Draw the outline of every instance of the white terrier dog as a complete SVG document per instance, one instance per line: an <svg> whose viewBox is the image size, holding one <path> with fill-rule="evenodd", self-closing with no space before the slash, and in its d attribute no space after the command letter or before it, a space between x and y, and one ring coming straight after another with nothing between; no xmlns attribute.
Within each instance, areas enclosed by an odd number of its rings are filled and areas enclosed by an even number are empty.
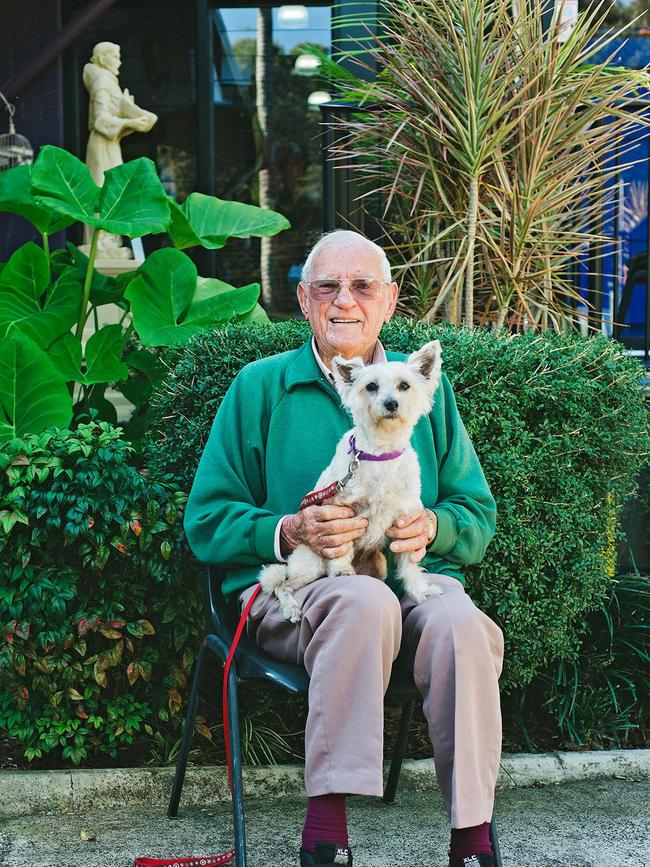
<svg viewBox="0 0 650 867"><path fill-rule="evenodd" d="M430 411L435 391L439 384L442 360L440 343L436 340L426 344L404 361L365 365L359 357L347 361L339 355L332 360L332 370L336 386L343 403L353 416L354 428L346 433L339 442L333 459L317 481L315 491L330 487L327 504L346 505L368 519L368 527L362 536L354 540L352 551L344 556L332 559L322 557L305 544L299 545L289 556L286 565L276 564L265 567L259 575L263 591L277 594L284 617L293 622L300 620L302 613L293 591L324 575L333 576L355 573L354 561L374 559L380 580L386 580L387 564L382 550L386 542L386 532L401 515L412 513L422 508L420 470L417 456L409 441L418 420ZM397 574L407 592L419 603L428 596L439 594L439 589L426 581L426 573L410 560L410 551L395 554Z"/></svg>

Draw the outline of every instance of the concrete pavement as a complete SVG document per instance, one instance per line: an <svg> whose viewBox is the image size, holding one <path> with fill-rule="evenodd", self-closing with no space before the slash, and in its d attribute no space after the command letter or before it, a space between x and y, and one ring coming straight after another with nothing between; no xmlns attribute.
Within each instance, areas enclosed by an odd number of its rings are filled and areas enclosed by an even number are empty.
<svg viewBox="0 0 650 867"><path fill-rule="evenodd" d="M650 867L650 784L649 780L593 779L540 787L503 789L498 792L496 813L505 867ZM182 805L178 820L167 820L162 807L139 804L108 809L101 806L66 806L61 812L4 819L0 827L0 864L4 867L129 867L135 854L157 857L215 854L232 846L229 803L216 802L207 807ZM432 781L421 791L398 791L395 804L386 807L379 799L357 797L349 798L350 835L357 867L445 867L448 829L442 803ZM249 867L295 867L305 804L301 796L249 798L247 805Z"/></svg>

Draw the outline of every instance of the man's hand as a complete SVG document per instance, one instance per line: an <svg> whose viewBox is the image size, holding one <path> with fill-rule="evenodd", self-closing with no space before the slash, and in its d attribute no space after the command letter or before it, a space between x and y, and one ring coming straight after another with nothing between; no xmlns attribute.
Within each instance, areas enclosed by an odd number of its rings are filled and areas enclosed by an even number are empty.
<svg viewBox="0 0 650 867"><path fill-rule="evenodd" d="M396 540L390 544L390 549L395 553L411 552L410 561L417 563L426 555L426 547L434 540L429 537L430 526L429 517L433 520L437 531L437 519L434 512L421 509L414 513L400 516L397 521L387 532L387 536Z"/></svg>
<svg viewBox="0 0 650 867"><path fill-rule="evenodd" d="M306 544L319 555L329 559L340 557L348 553L352 548L353 540L359 538L366 530L368 523L366 518L357 516L352 508L346 506L330 505L313 505L283 520L280 535L282 553L285 557L300 544Z"/></svg>

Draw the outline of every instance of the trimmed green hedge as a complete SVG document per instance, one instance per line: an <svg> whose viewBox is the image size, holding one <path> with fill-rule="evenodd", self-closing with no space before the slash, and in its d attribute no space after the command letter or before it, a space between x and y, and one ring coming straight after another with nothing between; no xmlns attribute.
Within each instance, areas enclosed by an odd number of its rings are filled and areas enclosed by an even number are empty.
<svg viewBox="0 0 650 867"><path fill-rule="evenodd" d="M0 732L21 742L29 760L49 754L77 764L101 755L122 756L139 737L178 737L182 699L202 634L203 619L198 566L189 558L181 521L187 494L178 491L169 476L156 478L130 464L133 450L121 437L121 429L94 422L74 430L57 429L7 442L0 453Z"/></svg>
<svg viewBox="0 0 650 867"><path fill-rule="evenodd" d="M497 532L481 565L467 569L469 590L476 602L503 626L506 637L506 663L502 683L505 691L528 684L537 672L578 652L584 616L612 588L618 513L650 448L647 408L639 385L642 368L613 342L600 335L587 340L574 334L532 333L517 335L422 325L396 318L385 327L380 338L388 348L409 352L436 336L443 344L443 366L454 387L460 409L498 504ZM249 361L300 346L309 332L305 322L288 322L265 326L233 326L197 337L187 348L166 355L169 373L153 401L152 429L144 451L152 471L174 472L180 488L188 491L217 408L234 375Z"/></svg>

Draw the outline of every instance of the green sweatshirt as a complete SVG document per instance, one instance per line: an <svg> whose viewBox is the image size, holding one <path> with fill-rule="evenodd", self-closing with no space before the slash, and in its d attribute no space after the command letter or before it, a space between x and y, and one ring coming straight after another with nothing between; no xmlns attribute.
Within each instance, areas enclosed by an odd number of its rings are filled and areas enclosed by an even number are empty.
<svg viewBox="0 0 650 867"><path fill-rule="evenodd" d="M239 592L256 581L261 565L275 561L274 540L276 526L284 515L296 512L303 495L312 490L322 470L331 460L340 437L352 426L351 418L317 363L309 341L299 349L259 360L240 370L221 403L200 461L186 508L184 526L191 549L200 561L215 564L224 574L224 594ZM421 564L429 573L443 573L464 581L461 566L480 561L494 532L496 507L476 454L459 415L450 383L443 374L430 415L419 420L411 441L420 461L423 505L437 512L438 533ZM388 360L402 360L405 355L387 351ZM401 589L390 576L388 582L399 596Z"/></svg>

